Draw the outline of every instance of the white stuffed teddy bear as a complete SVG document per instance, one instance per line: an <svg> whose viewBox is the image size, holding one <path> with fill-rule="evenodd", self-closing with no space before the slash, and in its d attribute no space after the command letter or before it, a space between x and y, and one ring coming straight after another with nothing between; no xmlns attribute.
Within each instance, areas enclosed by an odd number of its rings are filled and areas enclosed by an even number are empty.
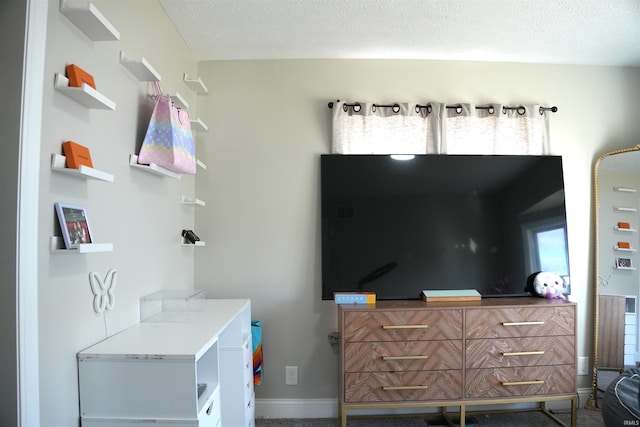
<svg viewBox="0 0 640 427"><path fill-rule="evenodd" d="M553 299L560 299L565 300L566 298L564 294L566 287L563 279L557 274L553 272L542 271L531 274L527 279L527 284L525 291L544 298Z"/></svg>

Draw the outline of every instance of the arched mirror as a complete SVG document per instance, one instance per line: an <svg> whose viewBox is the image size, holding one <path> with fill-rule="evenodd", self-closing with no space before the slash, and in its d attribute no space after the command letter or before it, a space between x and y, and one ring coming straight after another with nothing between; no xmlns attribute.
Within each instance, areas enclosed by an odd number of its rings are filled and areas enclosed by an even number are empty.
<svg viewBox="0 0 640 427"><path fill-rule="evenodd" d="M607 387L623 370L640 362L640 348L638 339L639 323L640 276L638 270L640 266L640 152L640 145L602 154L596 161L593 169L595 242L594 261L594 342L592 395L587 406L600 407L600 401Z"/></svg>

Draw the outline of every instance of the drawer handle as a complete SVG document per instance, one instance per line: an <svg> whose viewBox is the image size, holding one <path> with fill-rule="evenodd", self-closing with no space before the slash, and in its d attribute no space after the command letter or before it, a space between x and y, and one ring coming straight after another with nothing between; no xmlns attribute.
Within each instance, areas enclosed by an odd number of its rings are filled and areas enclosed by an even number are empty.
<svg viewBox="0 0 640 427"><path fill-rule="evenodd" d="M427 355L407 355L405 356L382 356L382 360L384 361L401 360L422 360L427 359L430 357Z"/></svg>
<svg viewBox="0 0 640 427"><path fill-rule="evenodd" d="M406 390L421 390L428 389L428 385L418 385L414 386L384 386L381 388L385 391Z"/></svg>
<svg viewBox="0 0 640 427"><path fill-rule="evenodd" d="M542 321L530 321L526 322L502 322L503 326L521 326L538 325L542 325L546 322Z"/></svg>
<svg viewBox="0 0 640 427"><path fill-rule="evenodd" d="M541 355L545 353L545 351L525 351L521 352L503 352L503 356L520 356L537 355Z"/></svg>
<svg viewBox="0 0 640 427"><path fill-rule="evenodd" d="M527 385L544 384L545 380L533 380L529 381L525 381L509 382L503 382L502 385L505 386L510 386Z"/></svg>
<svg viewBox="0 0 640 427"><path fill-rule="evenodd" d="M429 325L423 324L417 324L413 325L383 325L382 328L385 329L425 329L429 327Z"/></svg>

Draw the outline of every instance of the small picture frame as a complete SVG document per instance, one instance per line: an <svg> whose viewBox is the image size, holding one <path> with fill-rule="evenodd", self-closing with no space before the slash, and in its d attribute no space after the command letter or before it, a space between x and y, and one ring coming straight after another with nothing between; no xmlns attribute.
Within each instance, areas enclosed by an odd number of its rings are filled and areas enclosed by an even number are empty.
<svg viewBox="0 0 640 427"><path fill-rule="evenodd" d="M61 203L55 203L55 208L66 249L77 249L79 244L92 243L92 235L86 211L83 206Z"/></svg>
<svg viewBox="0 0 640 427"><path fill-rule="evenodd" d="M617 256L615 260L616 264L616 267L620 269L629 269L633 268L632 259L630 258L618 257Z"/></svg>

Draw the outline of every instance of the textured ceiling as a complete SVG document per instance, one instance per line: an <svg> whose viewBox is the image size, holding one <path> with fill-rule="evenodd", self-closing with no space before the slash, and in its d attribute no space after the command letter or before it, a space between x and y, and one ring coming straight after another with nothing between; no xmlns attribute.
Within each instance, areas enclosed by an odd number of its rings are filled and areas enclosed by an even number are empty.
<svg viewBox="0 0 640 427"><path fill-rule="evenodd" d="M198 60L329 58L422 59L630 66L640 66L640 0L323 0L158 0Z"/></svg>

